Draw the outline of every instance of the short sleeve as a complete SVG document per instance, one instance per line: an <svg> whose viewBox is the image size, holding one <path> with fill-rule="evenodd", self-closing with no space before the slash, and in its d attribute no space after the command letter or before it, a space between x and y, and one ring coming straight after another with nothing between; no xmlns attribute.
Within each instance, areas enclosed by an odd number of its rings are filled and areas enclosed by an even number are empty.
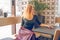
<svg viewBox="0 0 60 40"><path fill-rule="evenodd" d="M22 26L24 25L24 21L22 17L21 27Z"/></svg>
<svg viewBox="0 0 60 40"><path fill-rule="evenodd" d="M39 20L37 15L35 15L35 19L38 24L40 25L41 23Z"/></svg>

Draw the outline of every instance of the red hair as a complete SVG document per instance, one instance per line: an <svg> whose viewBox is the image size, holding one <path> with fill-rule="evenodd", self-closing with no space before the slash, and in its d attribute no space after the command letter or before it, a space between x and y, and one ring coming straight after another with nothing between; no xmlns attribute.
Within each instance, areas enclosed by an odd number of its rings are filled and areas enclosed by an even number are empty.
<svg viewBox="0 0 60 40"><path fill-rule="evenodd" d="M29 4L28 4L25 10L24 11L23 15L25 18L33 16L32 15L32 10L33 6Z"/></svg>
<svg viewBox="0 0 60 40"><path fill-rule="evenodd" d="M26 12L31 13L32 9L32 5L27 5Z"/></svg>

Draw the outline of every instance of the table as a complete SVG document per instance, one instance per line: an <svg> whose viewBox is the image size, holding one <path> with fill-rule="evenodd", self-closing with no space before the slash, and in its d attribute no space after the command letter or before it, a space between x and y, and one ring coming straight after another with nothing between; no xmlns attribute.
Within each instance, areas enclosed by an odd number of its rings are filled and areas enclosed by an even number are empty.
<svg viewBox="0 0 60 40"><path fill-rule="evenodd" d="M33 31L35 32L39 32L44 34L48 34L52 36L52 38L56 30L60 30L60 27L56 27L53 29L51 29L39 27L40 28L34 28Z"/></svg>

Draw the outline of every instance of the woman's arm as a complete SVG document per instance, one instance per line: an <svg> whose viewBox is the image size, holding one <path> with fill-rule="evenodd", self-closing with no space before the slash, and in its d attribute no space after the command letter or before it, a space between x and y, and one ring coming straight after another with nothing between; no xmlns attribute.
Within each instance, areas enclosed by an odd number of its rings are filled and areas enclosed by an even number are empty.
<svg viewBox="0 0 60 40"><path fill-rule="evenodd" d="M52 26L45 24L40 24L41 27L53 28Z"/></svg>
<svg viewBox="0 0 60 40"><path fill-rule="evenodd" d="M48 27L48 25L46 24L40 24L41 27Z"/></svg>
<svg viewBox="0 0 60 40"><path fill-rule="evenodd" d="M42 27L53 28L51 25L43 24L39 21L37 16L35 14L35 19L38 24L38 26L39 24L41 28Z"/></svg>

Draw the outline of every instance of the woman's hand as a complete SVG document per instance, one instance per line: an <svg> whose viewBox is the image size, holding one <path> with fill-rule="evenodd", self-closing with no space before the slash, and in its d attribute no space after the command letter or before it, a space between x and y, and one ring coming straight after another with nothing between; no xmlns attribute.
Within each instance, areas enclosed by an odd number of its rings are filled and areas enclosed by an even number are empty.
<svg viewBox="0 0 60 40"><path fill-rule="evenodd" d="M46 27L50 29L53 29L54 27L50 25L44 24L40 24L41 27Z"/></svg>
<svg viewBox="0 0 60 40"><path fill-rule="evenodd" d="M53 29L55 27L48 25L49 30L50 29Z"/></svg>

